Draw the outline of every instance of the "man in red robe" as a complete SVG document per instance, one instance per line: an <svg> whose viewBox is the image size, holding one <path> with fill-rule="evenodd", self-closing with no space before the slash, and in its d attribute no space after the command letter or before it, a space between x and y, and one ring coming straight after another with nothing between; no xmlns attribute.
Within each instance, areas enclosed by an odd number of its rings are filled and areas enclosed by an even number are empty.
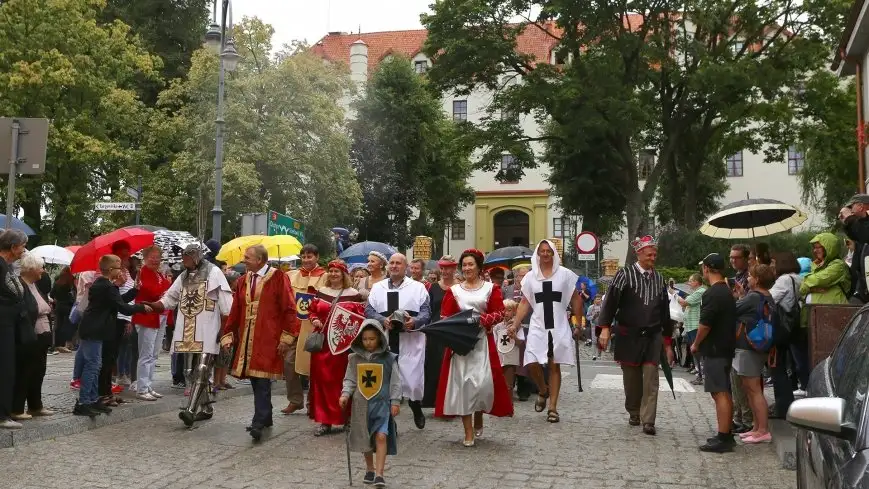
<svg viewBox="0 0 869 489"><path fill-rule="evenodd" d="M299 333L300 326L296 313L296 305L289 277L282 271L268 265L268 253L262 245L255 245L245 251L244 262L248 272L239 281L233 296L232 308L222 331L221 346L226 349L235 346L235 353L230 373L237 378L249 378L254 392L254 414L252 422L248 429L252 438L257 442L261 439L263 429L272 426L271 380L283 378L284 360Z"/></svg>

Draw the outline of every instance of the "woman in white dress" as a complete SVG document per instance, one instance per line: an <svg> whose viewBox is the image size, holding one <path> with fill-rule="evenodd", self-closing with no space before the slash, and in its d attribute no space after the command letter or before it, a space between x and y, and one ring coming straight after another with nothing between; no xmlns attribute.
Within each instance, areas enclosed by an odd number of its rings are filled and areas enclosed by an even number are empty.
<svg viewBox="0 0 869 489"><path fill-rule="evenodd" d="M473 249L464 251L460 259L464 281L451 287L446 291L441 308L441 317L445 318L466 310L471 309L480 315L479 341L470 353L463 356L454 354L446 347L438 389L435 416L461 416L464 429L463 445L467 447L475 446L475 436L481 436L483 429L482 413L503 417L513 415L512 399L506 384L493 338L489 333L492 327L502 321L504 308L500 288L482 279L483 253Z"/></svg>

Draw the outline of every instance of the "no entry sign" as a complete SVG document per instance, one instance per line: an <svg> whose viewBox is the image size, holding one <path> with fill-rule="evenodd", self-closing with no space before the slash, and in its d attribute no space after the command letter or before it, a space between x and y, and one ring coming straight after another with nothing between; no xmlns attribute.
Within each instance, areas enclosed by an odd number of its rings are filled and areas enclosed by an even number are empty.
<svg viewBox="0 0 869 489"><path fill-rule="evenodd" d="M591 254L596 252L599 246L599 241L597 236L593 232L584 231L576 236L575 241L575 248L579 254Z"/></svg>

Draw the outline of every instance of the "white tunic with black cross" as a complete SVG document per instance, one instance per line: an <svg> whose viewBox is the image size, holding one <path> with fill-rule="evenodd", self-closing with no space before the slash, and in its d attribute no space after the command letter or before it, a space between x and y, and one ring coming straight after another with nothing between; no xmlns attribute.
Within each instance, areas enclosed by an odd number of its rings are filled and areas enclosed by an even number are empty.
<svg viewBox="0 0 869 489"><path fill-rule="evenodd" d="M554 364L575 365L575 344L567 313L578 279L577 275L567 268L558 266L550 278L543 279L535 273L528 273L522 281L522 293L525 299L532 307L532 314L526 341L524 361L525 366L531 363L547 364L550 350L550 340Z"/></svg>

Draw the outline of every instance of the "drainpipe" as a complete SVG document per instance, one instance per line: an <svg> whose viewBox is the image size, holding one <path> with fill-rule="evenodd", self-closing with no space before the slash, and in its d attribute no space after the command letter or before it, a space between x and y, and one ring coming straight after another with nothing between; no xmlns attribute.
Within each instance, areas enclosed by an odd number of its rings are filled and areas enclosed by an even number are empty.
<svg viewBox="0 0 869 489"><path fill-rule="evenodd" d="M858 147L858 185L859 193L866 193L865 148L867 143L866 139L866 124L864 110L864 92L863 63L858 59L844 55L844 50L842 50L842 58L847 61L855 63L856 69L856 92Z"/></svg>

